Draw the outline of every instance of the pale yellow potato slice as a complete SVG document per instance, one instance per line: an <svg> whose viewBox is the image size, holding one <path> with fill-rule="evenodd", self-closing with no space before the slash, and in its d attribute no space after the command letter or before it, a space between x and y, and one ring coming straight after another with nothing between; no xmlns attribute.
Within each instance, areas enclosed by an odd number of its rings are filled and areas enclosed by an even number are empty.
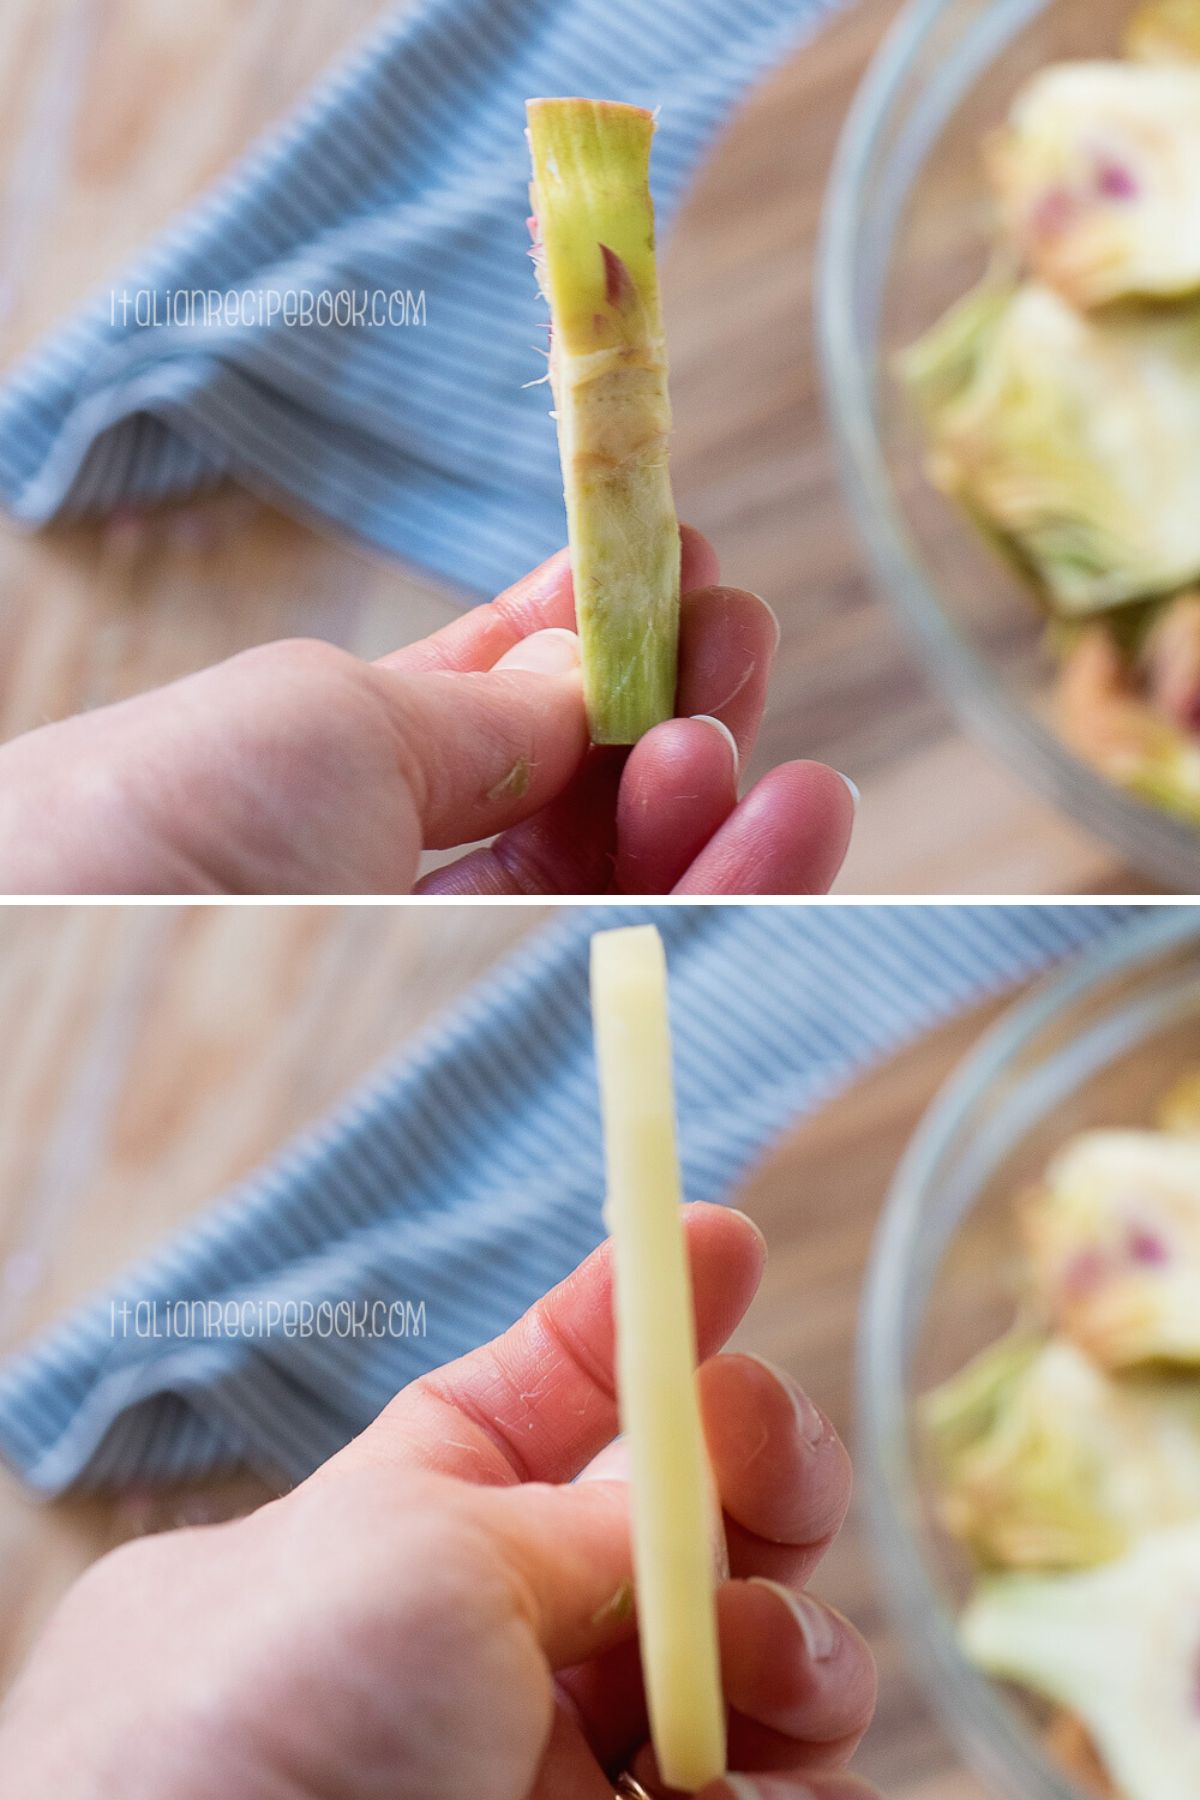
<svg viewBox="0 0 1200 1800"><path fill-rule="evenodd" d="M607 1183L606 1218L613 1242L619 1411L630 1454L634 1568L638 1626L653 1745L664 1782L693 1793L724 1773L726 1748L715 1605L717 1516L696 1383L697 1350L692 1292L682 1224L680 1173L676 1148L665 952L653 925L596 933L591 946L591 995L603 1117Z"/></svg>

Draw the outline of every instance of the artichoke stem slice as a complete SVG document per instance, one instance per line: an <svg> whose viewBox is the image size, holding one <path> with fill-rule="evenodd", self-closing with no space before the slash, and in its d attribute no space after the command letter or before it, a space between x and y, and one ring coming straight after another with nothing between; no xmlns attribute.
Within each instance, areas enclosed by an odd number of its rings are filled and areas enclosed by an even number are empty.
<svg viewBox="0 0 1200 1800"><path fill-rule="evenodd" d="M644 109L612 102L567 98L529 100L527 110L533 177L530 193L535 226L535 264L551 313L550 362L590 733L597 744L631 744L674 712L678 654L680 544L667 460L671 422L648 171L654 116Z"/></svg>

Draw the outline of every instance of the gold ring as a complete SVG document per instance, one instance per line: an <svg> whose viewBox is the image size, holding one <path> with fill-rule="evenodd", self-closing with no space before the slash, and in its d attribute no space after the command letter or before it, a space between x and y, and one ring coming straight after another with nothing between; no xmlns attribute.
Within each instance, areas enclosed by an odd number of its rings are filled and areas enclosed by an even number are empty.
<svg viewBox="0 0 1200 1800"><path fill-rule="evenodd" d="M632 1775L627 1772L619 1776L615 1792L616 1800L653 1800L647 1791Z"/></svg>

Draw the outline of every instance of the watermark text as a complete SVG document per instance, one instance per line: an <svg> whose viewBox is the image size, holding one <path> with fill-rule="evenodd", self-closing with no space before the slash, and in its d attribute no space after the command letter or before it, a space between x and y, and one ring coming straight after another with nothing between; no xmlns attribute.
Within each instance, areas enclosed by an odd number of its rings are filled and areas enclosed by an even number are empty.
<svg viewBox="0 0 1200 1800"><path fill-rule="evenodd" d="M110 324L115 327L148 329L193 328L251 329L283 327L288 329L331 328L373 329L424 326L427 321L425 290L369 288L308 289L250 288L231 289L112 289L110 296Z"/></svg>
<svg viewBox="0 0 1200 1800"><path fill-rule="evenodd" d="M110 1301L110 1330L113 1337L167 1341L250 1340L276 1338L361 1339L424 1338L427 1334L426 1302L403 1299L284 1300L257 1298L243 1299L179 1299L169 1301L157 1298Z"/></svg>

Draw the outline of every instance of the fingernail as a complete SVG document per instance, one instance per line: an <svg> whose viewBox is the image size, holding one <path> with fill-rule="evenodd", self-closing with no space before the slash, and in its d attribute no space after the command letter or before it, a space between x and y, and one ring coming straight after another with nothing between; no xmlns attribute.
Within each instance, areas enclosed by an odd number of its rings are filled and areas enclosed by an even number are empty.
<svg viewBox="0 0 1200 1800"><path fill-rule="evenodd" d="M618 1437L599 1452L577 1477L578 1481L599 1480L630 1481L630 1464L628 1441L623 1437Z"/></svg>
<svg viewBox="0 0 1200 1800"><path fill-rule="evenodd" d="M726 1774L722 1779L721 1786L714 1792L714 1800L761 1800L761 1790L756 1782L747 1777L734 1774Z"/></svg>
<svg viewBox="0 0 1200 1800"><path fill-rule="evenodd" d="M772 648L772 655L777 651L782 637L782 628L777 614L769 602L762 596L750 590L741 590L750 594L767 612L774 628L774 642Z"/></svg>
<svg viewBox="0 0 1200 1800"><path fill-rule="evenodd" d="M785 1605L802 1635L809 1660L815 1662L831 1660L838 1647L840 1634L835 1616L821 1604L780 1584L763 1577L750 1577L747 1583L767 1589Z"/></svg>
<svg viewBox="0 0 1200 1800"><path fill-rule="evenodd" d="M510 649L494 666L496 671L514 671L561 675L579 667L580 657L579 639L577 634L565 628L547 628L522 640Z"/></svg>
<svg viewBox="0 0 1200 1800"><path fill-rule="evenodd" d="M792 1407L798 1432L803 1442L814 1447L822 1442L826 1434L825 1422L821 1414L797 1382L786 1372L762 1357L750 1352L744 1352L749 1358L769 1373L786 1395Z"/></svg>
<svg viewBox="0 0 1200 1800"><path fill-rule="evenodd" d="M839 771L834 771L850 793L856 813L861 800L861 793L856 783L847 775Z"/></svg>
<svg viewBox="0 0 1200 1800"><path fill-rule="evenodd" d="M632 1580L625 1580L592 1617L591 1623L597 1627L615 1622L622 1623L632 1618L635 1611L635 1595Z"/></svg>
<svg viewBox="0 0 1200 1800"><path fill-rule="evenodd" d="M732 759L735 784L740 774L740 759L737 743L731 731L724 722L712 715L691 715L692 722L701 722L714 728L725 740Z"/></svg>
<svg viewBox="0 0 1200 1800"><path fill-rule="evenodd" d="M765 1253L767 1249L767 1242L765 1234L757 1222L747 1213L737 1207L731 1207L727 1209L746 1222L753 1231Z"/></svg>
<svg viewBox="0 0 1200 1800"><path fill-rule="evenodd" d="M715 1788L704 1790L707 1800L739 1800L762 1800L767 1789L751 1777L737 1774L726 1774ZM794 1787L789 1781L786 1788L788 1800L817 1800L817 1796L810 1787ZM773 1779L767 1778L771 1793L779 1791L780 1777Z"/></svg>
<svg viewBox="0 0 1200 1800"><path fill-rule="evenodd" d="M719 1497L716 1493L714 1484L712 1511L713 1519L711 1547L712 1551L712 1566L716 1583L719 1587L732 1576L728 1544Z"/></svg>

